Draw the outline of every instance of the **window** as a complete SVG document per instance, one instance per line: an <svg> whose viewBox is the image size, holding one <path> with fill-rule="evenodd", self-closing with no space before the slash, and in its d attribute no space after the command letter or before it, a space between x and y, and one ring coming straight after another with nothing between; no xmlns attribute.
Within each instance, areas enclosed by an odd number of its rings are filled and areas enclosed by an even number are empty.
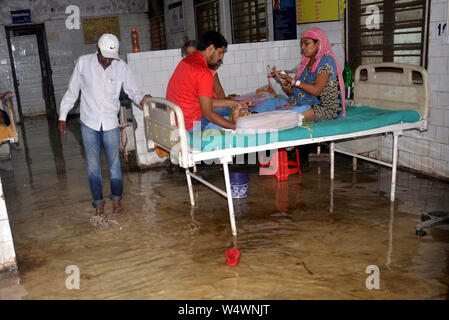
<svg viewBox="0 0 449 320"><path fill-rule="evenodd" d="M231 0L231 10L233 33L233 43L244 43L266 41L268 40L266 5L265 0Z"/></svg>
<svg viewBox="0 0 449 320"><path fill-rule="evenodd" d="M352 67L354 68L362 64L386 62L404 63L422 66L426 65L426 44L428 39L426 26L427 20L427 0L352 0L347 2L349 16L347 29L348 35L349 59Z"/></svg>
<svg viewBox="0 0 449 320"><path fill-rule="evenodd" d="M219 23L219 5L218 0L195 0L194 2L195 10L197 38L199 38L207 31L212 30L220 32Z"/></svg>
<svg viewBox="0 0 449 320"><path fill-rule="evenodd" d="M155 1L149 1L149 5L150 7L149 12L150 22L151 44L151 50L164 50L167 48L166 43L165 31L164 14L164 4L163 0L159 0Z"/></svg>

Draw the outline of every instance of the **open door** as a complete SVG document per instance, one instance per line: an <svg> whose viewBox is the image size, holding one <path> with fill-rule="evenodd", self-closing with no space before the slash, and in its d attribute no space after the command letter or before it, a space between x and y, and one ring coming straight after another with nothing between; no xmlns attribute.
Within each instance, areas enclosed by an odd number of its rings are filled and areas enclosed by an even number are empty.
<svg viewBox="0 0 449 320"><path fill-rule="evenodd" d="M19 117L21 123L24 116L30 116L40 114L46 114L48 118L57 119L57 114L49 55L44 24L36 24L32 25L5 26L9 52Z"/></svg>

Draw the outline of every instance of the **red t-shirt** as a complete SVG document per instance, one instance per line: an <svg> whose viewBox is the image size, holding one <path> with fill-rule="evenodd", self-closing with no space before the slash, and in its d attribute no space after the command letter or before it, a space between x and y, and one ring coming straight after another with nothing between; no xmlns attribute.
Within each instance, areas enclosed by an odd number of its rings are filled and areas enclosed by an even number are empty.
<svg viewBox="0 0 449 320"><path fill-rule="evenodd" d="M209 69L213 77L214 79L214 77L217 72L217 70L213 68L209 67ZM214 87L213 94L213 98L218 99L218 96L215 90L215 89Z"/></svg>
<svg viewBox="0 0 449 320"><path fill-rule="evenodd" d="M202 115L201 109L199 101L199 96L213 97L213 78L210 70L209 70L207 62L201 54L198 51L185 57L177 66L168 84L166 96L166 99L172 101L182 109L184 117L186 130L191 130L195 122L199 121Z"/></svg>

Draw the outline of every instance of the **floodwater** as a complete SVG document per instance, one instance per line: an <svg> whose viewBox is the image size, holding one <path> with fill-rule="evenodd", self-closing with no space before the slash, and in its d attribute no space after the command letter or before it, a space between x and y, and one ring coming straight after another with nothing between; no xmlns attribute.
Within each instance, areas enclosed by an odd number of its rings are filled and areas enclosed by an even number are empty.
<svg viewBox="0 0 449 320"><path fill-rule="evenodd" d="M329 177L329 164L326 159L311 161L301 175L291 175L287 182L278 182L273 176L258 177L258 168L254 165L232 165L230 171L250 173L249 196L235 202L238 237L232 237L225 198L201 184L194 184L196 207L190 206L184 171L167 166L142 171L123 161L124 195L122 216L102 227L95 227L89 220L93 214L78 119L70 119L67 137L59 138L55 124L44 118L34 118L25 121L19 148L13 150L13 161L2 161L0 170L18 263L18 273L3 273L0 277L0 299L447 299L449 295L449 230L443 227L432 227L424 237L417 237L414 230L422 211L449 211L449 183L399 170L395 204L389 202L390 171L380 166L360 163L358 172L353 172L351 158L337 156L335 181L331 184ZM224 187L224 182L219 167L202 165L198 172L215 184ZM225 251L235 246L241 251L240 264L234 268L226 265ZM79 289L66 289L75 273L69 266L78 268L80 275ZM375 284L372 280L376 267L379 271L379 288L368 289L366 283ZM109 195L108 177L105 169L104 194ZM106 213L112 212L112 203L107 199Z"/></svg>

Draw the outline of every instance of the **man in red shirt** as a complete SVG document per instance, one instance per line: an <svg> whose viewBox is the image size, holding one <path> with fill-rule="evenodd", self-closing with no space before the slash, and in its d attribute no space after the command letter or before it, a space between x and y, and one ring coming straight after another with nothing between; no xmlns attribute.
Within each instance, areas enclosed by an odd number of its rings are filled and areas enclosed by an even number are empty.
<svg viewBox="0 0 449 320"><path fill-rule="evenodd" d="M216 127L235 129L235 124L240 114L240 111L246 107L241 102L232 100L222 99L215 99L212 104L213 90L213 77L209 69L209 65L214 67L222 61L227 46L227 42L221 34L215 31L208 31L200 38L196 52L185 57L177 66L168 84L166 98L179 106L183 112L185 124L185 129L189 131L199 122L202 130L212 127ZM225 118L213 109L218 108L222 109L223 106L229 108L236 107L233 116L234 122Z"/></svg>

